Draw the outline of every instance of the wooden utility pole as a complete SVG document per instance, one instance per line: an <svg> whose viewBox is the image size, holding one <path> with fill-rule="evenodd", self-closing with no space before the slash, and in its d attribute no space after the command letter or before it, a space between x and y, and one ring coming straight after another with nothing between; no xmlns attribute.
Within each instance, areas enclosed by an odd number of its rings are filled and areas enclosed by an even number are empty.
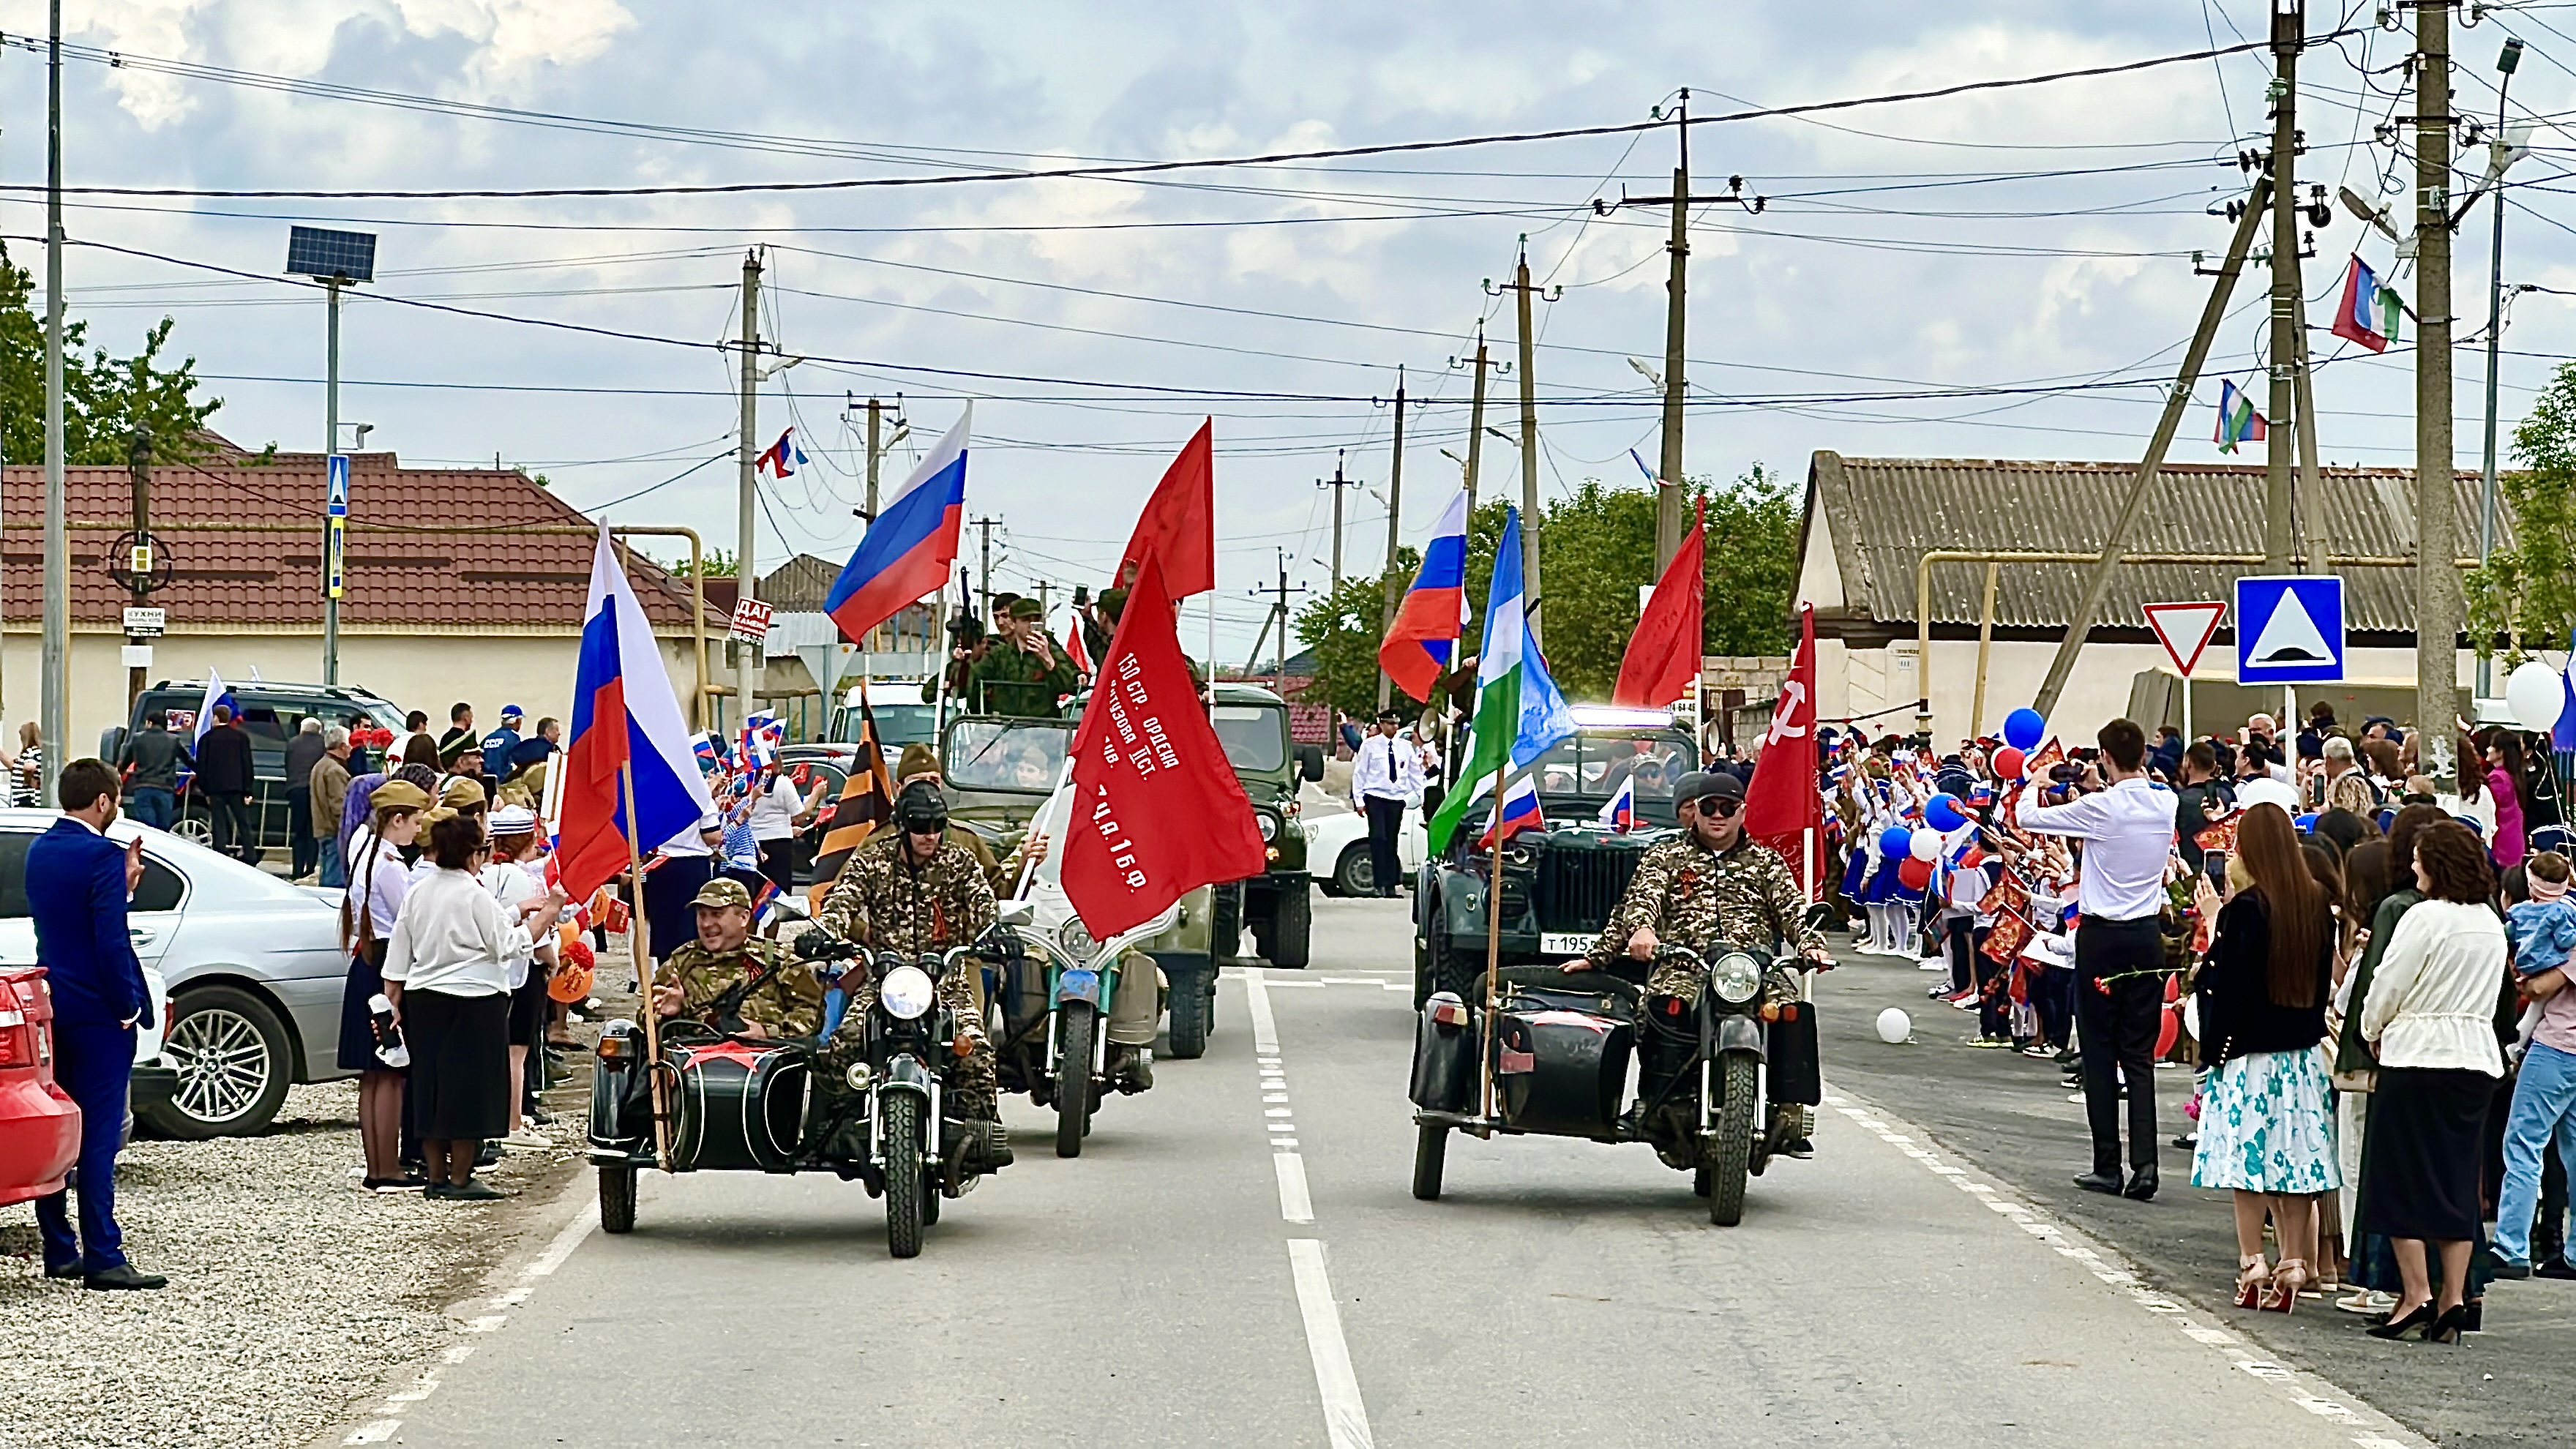
<svg viewBox="0 0 2576 1449"><path fill-rule="evenodd" d="M1477 330L1477 344L1473 362L1471 420L1464 471L1464 486L1471 529L1476 502L1481 458L1481 445L1485 430L1486 377L1489 367L1497 366L1490 361L1481 321Z"/></svg>
<svg viewBox="0 0 2576 1449"><path fill-rule="evenodd" d="M1395 393L1392 449L1388 503L1389 508L1386 549L1382 571L1383 604L1380 631L1381 639L1390 631L1404 585L1397 575L1396 561L1400 540L1406 394L1403 368L1399 366L1398 386ZM1381 710L1392 702L1392 678L1381 669L1377 685L1377 703Z"/></svg>
<svg viewBox="0 0 2576 1449"><path fill-rule="evenodd" d="M2453 430L2450 177L2452 149L2452 98L2448 26L2450 0L2409 0L2417 25L2415 133L2418 339L2417 344L2415 526L2417 587L2417 695L2414 725L2420 732L2419 766L2436 779L2452 771L2455 751L2454 721L2461 717L2456 650L2465 611L2461 577L2455 565L2458 529Z"/></svg>
<svg viewBox="0 0 2576 1449"><path fill-rule="evenodd" d="M1337 591L1343 579L1344 543L1344 490L1358 485L1358 480L1347 479L1344 469L1344 450L1337 449L1335 474L1329 479L1318 480L1316 485L1331 491L1333 516L1332 520L1331 573L1333 586Z"/></svg>
<svg viewBox="0 0 2576 1449"><path fill-rule="evenodd" d="M762 266L757 249L746 251L742 271L740 355L736 580L738 605L756 598L755 495L758 457L756 392L759 379L758 298ZM757 668L757 646L736 642L737 727L754 709Z"/></svg>
<svg viewBox="0 0 2576 1449"><path fill-rule="evenodd" d="M980 592L979 612L989 629L997 622L992 617L992 572L991 535L994 528L1002 525L1003 521L997 517L986 516L970 520L970 525L978 530L981 537Z"/></svg>
<svg viewBox="0 0 2576 1449"><path fill-rule="evenodd" d="M2304 38L2304 0L2274 0L2270 40L2277 75L2272 88L2273 130L2268 172L2271 179L2270 340L2264 536L2265 571L2276 574L2289 572L2294 538L2293 493L2295 429L2284 425L2293 421L2297 390L2296 376L2301 340L2301 292L2296 161L2300 143L2296 123L2295 67Z"/></svg>
<svg viewBox="0 0 2576 1449"><path fill-rule="evenodd" d="M2130 534L2184 414L2231 295L2271 199L2271 180L2260 176L2240 215L2225 261L2219 269L2175 383L2113 523L2033 705L2043 716L2050 712L2063 691L2091 627L2100 612ZM1932 723L1928 696L1919 707L1918 727L1928 731ZM1927 661L1917 661L1918 678Z"/></svg>

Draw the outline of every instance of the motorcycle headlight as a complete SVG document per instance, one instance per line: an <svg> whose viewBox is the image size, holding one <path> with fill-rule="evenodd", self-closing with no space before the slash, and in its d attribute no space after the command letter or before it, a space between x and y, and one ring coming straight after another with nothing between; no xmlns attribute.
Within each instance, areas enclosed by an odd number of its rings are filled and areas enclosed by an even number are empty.
<svg viewBox="0 0 2576 1449"><path fill-rule="evenodd" d="M1064 955L1077 962L1088 962L1097 951L1100 943L1088 931L1079 918L1069 918L1060 925L1056 933L1056 945Z"/></svg>
<svg viewBox="0 0 2576 1449"><path fill-rule="evenodd" d="M920 1018L931 1008L936 996L935 985L928 974L916 966L904 965L889 971L880 986L879 999L889 1014L897 1019L908 1021Z"/></svg>
<svg viewBox="0 0 2576 1449"><path fill-rule="evenodd" d="M1762 966L1753 956L1740 952L1730 952L1720 957L1710 968L1709 983L1721 1000L1730 1005L1741 1005L1751 1001L1760 990L1762 979Z"/></svg>
<svg viewBox="0 0 2576 1449"><path fill-rule="evenodd" d="M1279 828L1277 818L1265 812L1256 812L1256 824L1261 839L1266 842L1274 840L1278 836Z"/></svg>

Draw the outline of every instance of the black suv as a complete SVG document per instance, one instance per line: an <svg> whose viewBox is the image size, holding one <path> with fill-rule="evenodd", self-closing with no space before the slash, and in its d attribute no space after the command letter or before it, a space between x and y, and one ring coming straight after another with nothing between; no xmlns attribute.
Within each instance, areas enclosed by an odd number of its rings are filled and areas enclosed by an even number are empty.
<svg viewBox="0 0 2576 1449"><path fill-rule="evenodd" d="M345 724L352 715L363 714L379 727L401 734L404 714L398 706L362 688L253 681L227 684L225 691L237 706L243 729L251 736L255 787L254 844L284 851L289 842L284 753L306 717L318 717L328 726ZM195 715L204 702L204 681L158 681L135 699L127 725L106 731L101 740L101 759L116 760L128 735L141 730L144 717L155 708L166 712L169 728L185 737L192 735ZM171 831L200 844L212 846L212 826L207 804L191 783L181 792L179 816Z"/></svg>
<svg viewBox="0 0 2576 1449"><path fill-rule="evenodd" d="M1545 828L1521 832L1503 847L1499 964L1506 966L1562 961L1587 951L1624 895L1643 849L1679 827L1673 784L1698 765L1695 742L1662 711L1575 705L1579 732L1541 756L1534 768ZM1462 820L1443 855L1426 862L1415 895L1416 1008L1436 989L1463 993L1485 969L1491 852L1477 846L1489 811L1479 804ZM1634 828L1623 834L1597 823L1605 808L1633 776Z"/></svg>

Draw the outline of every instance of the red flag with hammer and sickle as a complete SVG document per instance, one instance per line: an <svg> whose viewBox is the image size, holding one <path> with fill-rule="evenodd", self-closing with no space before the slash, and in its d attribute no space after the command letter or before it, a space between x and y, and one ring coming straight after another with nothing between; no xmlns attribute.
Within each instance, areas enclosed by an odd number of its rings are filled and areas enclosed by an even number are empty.
<svg viewBox="0 0 2576 1449"><path fill-rule="evenodd" d="M1746 795L1745 832L1780 852L1813 900L1821 873L1807 856L1821 847L1822 805L1816 737L1816 647L1812 605L1801 609L1801 642L1779 696Z"/></svg>

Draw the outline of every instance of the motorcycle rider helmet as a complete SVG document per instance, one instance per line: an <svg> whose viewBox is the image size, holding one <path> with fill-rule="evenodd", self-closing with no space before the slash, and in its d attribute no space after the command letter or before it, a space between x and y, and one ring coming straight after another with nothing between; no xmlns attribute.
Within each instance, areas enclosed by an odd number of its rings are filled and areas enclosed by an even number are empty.
<svg viewBox="0 0 2576 1449"><path fill-rule="evenodd" d="M926 780L917 780L904 788L896 799L893 815L898 828L908 834L945 834L949 821L947 802L937 786Z"/></svg>

